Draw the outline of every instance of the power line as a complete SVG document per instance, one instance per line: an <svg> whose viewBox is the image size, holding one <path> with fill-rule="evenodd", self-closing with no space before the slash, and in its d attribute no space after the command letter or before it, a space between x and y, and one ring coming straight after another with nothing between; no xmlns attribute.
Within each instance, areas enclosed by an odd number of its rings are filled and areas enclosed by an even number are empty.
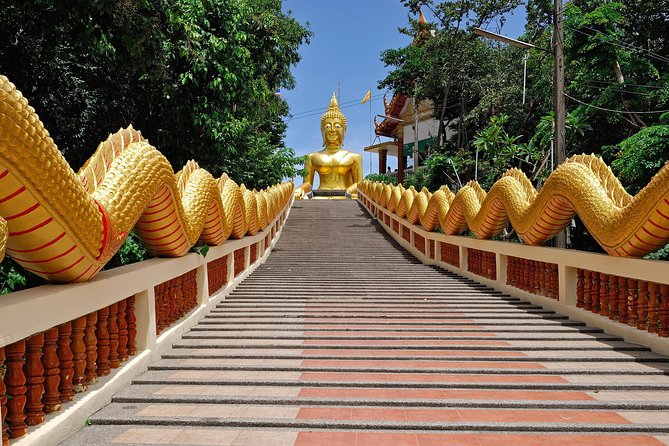
<svg viewBox="0 0 669 446"><path fill-rule="evenodd" d="M292 115L289 116L288 122L295 120L316 116L321 114L329 108L326 107L318 110L313 113L298 116ZM340 106L340 109L344 109L362 105L359 100L351 101L349 102L354 102L353 104ZM368 100L372 102L379 100L380 98L378 95L377 97ZM305 113L307 112L302 112Z"/></svg>
<svg viewBox="0 0 669 446"><path fill-rule="evenodd" d="M296 117L303 114L307 114L315 112L322 112L328 109L328 106L324 106L326 107L321 107L310 110L299 112L292 114L291 115L291 116ZM343 102L339 103L340 107L349 104L353 104L358 102L361 100L356 99ZM383 96L381 95L374 95L376 96L371 96L370 100L374 100L379 98Z"/></svg>
<svg viewBox="0 0 669 446"><path fill-rule="evenodd" d="M576 82L570 82L570 85L573 85L581 87L593 88L601 90L607 90L611 92L622 93L626 93L630 94L643 96L651 94L651 92L645 91L640 92L638 91L634 91L615 88L609 88L615 86L613 83L607 86L595 85L586 83ZM623 84L617 84L623 86Z"/></svg>
<svg viewBox="0 0 669 446"><path fill-rule="evenodd" d="M617 82L611 81L590 80L590 82L598 83L603 84L614 84L624 86L630 86L642 88L658 89L662 89L667 88L666 86L662 86L642 84L636 84L625 82L621 84Z"/></svg>
<svg viewBox="0 0 669 446"><path fill-rule="evenodd" d="M669 112L669 110L645 111L638 111L618 110L602 107L582 101L571 96L566 93L563 93L564 96L580 104L603 111L624 114L659 114Z"/></svg>
<svg viewBox="0 0 669 446"><path fill-rule="evenodd" d="M650 57L669 64L669 58L663 56L655 53L649 50L629 44L621 42L615 42L610 39L616 39L616 37L608 35L598 30L583 26L583 28L591 30L597 34L588 33L582 30L574 28L568 26L569 29L580 34L585 35L591 37L596 37L600 34L606 39L605 42L610 44L641 53L645 53L646 55Z"/></svg>

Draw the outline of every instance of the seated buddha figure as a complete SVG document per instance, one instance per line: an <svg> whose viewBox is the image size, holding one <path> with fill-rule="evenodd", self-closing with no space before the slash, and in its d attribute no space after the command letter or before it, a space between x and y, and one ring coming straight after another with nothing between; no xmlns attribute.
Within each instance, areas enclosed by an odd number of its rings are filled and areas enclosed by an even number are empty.
<svg viewBox="0 0 669 446"><path fill-rule="evenodd" d="M320 178L320 184L318 190L343 190L353 198L357 198L357 185L362 179L362 155L342 149L346 130L346 119L340 110L335 96L333 93L328 110L324 113L321 119L321 130L324 149L320 151L308 154L305 163L306 175L303 180L303 184L295 190L295 197L299 199L312 190L315 175L316 171Z"/></svg>

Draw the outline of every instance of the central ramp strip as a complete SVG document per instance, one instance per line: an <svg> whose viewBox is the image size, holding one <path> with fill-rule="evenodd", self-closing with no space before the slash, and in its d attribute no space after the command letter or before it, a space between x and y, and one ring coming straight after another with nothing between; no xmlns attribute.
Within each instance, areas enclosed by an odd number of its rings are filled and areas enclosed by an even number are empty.
<svg viewBox="0 0 669 446"><path fill-rule="evenodd" d="M423 265L393 242L354 201L298 201L271 256L224 301L107 406L91 418L92 424L63 444L69 445L416 445L654 445L669 444L669 358L440 269Z"/></svg>

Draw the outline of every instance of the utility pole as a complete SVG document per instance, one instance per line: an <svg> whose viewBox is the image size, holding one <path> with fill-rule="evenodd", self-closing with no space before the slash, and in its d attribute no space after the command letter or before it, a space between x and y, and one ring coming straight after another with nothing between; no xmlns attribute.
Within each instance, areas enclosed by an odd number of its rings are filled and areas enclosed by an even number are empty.
<svg viewBox="0 0 669 446"><path fill-rule="evenodd" d="M417 110L418 105L415 98L415 91L412 99L413 103L414 119L413 131L414 135L413 160L413 173L417 172L418 165L419 161L418 144L418 108Z"/></svg>
<svg viewBox="0 0 669 446"><path fill-rule="evenodd" d="M554 22L553 43L554 65L554 108L555 115L554 138L555 167L560 165L566 160L565 137L565 112L564 85L564 56L563 52L564 38L562 0L554 0ZM559 248L566 248L567 242L567 228L556 235L555 242L555 246Z"/></svg>

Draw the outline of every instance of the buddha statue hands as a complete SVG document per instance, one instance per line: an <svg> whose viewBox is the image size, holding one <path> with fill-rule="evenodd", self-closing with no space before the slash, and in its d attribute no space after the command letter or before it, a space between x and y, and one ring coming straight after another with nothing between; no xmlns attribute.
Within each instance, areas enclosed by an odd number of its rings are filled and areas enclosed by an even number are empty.
<svg viewBox="0 0 669 446"><path fill-rule="evenodd" d="M341 148L346 132L346 118L340 110L334 93L328 109L321 119L321 128L324 150L308 154L304 167L307 172L302 185L295 190L295 198L300 199L312 190L315 173L318 172L320 179L320 184L318 190L343 190L353 198L357 198L357 185L362 179L362 155L347 151Z"/></svg>

